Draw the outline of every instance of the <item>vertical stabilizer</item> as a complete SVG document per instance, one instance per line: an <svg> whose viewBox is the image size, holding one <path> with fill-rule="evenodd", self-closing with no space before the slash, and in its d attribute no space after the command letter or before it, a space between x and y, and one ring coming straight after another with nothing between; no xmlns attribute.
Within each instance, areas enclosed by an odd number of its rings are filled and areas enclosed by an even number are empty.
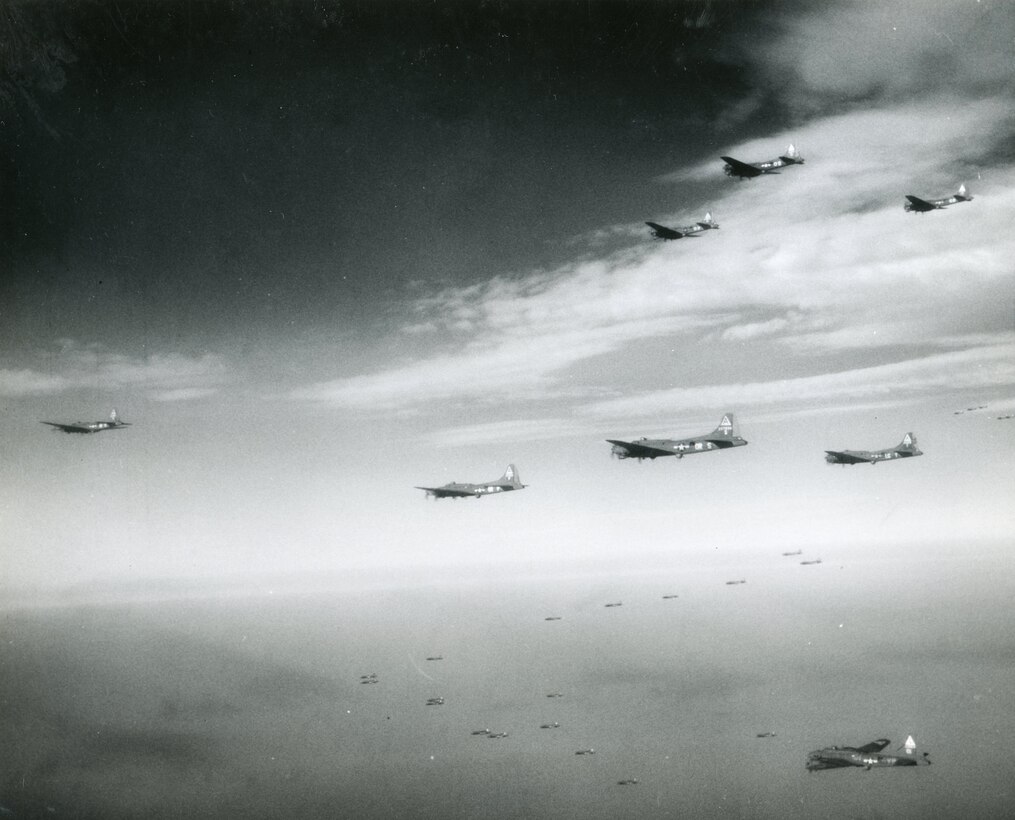
<svg viewBox="0 0 1015 820"><path fill-rule="evenodd" d="M510 484L515 487L519 487L523 486L521 483L517 468L514 464L509 464L504 474L501 479L502 483Z"/></svg>
<svg viewBox="0 0 1015 820"><path fill-rule="evenodd" d="M118 417L117 412L115 408L113 408L110 414L110 419L113 424L116 424L118 421Z"/></svg>
<svg viewBox="0 0 1015 820"><path fill-rule="evenodd" d="M735 422L733 413L727 413L724 414L719 424L715 430L714 434L730 437L734 435Z"/></svg>
<svg viewBox="0 0 1015 820"><path fill-rule="evenodd" d="M912 736L913 735L909 735L903 746L905 753L909 755L913 754L916 748L916 744Z"/></svg>

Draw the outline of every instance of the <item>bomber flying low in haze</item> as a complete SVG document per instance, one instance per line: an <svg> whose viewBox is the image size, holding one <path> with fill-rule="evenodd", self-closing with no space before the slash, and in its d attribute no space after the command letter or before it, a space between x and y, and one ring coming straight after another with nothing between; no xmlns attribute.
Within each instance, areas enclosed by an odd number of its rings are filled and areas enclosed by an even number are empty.
<svg viewBox="0 0 1015 820"><path fill-rule="evenodd" d="M118 419L117 412L114 408L110 414L110 421L80 422L80 421L68 424L58 423L46 421L40 422L56 428L65 433L72 433L89 434L107 430L120 429L131 424Z"/></svg>
<svg viewBox="0 0 1015 820"><path fill-rule="evenodd" d="M904 205L904 210L910 212L923 213L939 209L943 209L952 204L971 201L973 197L963 183L955 194L943 198L927 200L911 195L906 195L907 201Z"/></svg>
<svg viewBox="0 0 1015 820"><path fill-rule="evenodd" d="M775 159L754 163L747 163L728 156L719 157L725 161L724 172L727 176L741 178L753 178L765 174L779 173L779 169L793 165L804 164L804 160L797 152L794 146L790 143L785 154Z"/></svg>
<svg viewBox="0 0 1015 820"><path fill-rule="evenodd" d="M639 460L670 456L682 457L689 454L725 449L746 445L748 442L735 433L734 415L726 412L715 430L709 434L683 439L651 439L643 438L633 441L607 440L612 446L611 454L619 459L634 458Z"/></svg>
<svg viewBox="0 0 1015 820"><path fill-rule="evenodd" d="M504 492L523 489L527 486L521 483L516 466L511 463L502 477L493 481L476 484L470 483L459 483L453 482L436 488L419 486L415 488L424 490L428 497L432 495L435 499L446 498L480 498L484 496Z"/></svg>
<svg viewBox="0 0 1015 820"><path fill-rule="evenodd" d="M888 767L930 765L927 752L918 758L914 753L917 745L910 735L903 746L904 755L884 754L879 753L890 743L890 739L882 738L860 747L844 747L832 746L811 752L807 756L806 768L810 771L850 767L859 767L869 770L874 767Z"/></svg>
<svg viewBox="0 0 1015 820"><path fill-rule="evenodd" d="M668 241L688 237L693 237L707 230L720 228L718 223L714 221L711 212L707 212L703 220L692 225L675 228L670 228L651 222L644 223L652 229L654 239Z"/></svg>
<svg viewBox="0 0 1015 820"><path fill-rule="evenodd" d="M847 464L868 463L875 464L879 462L923 455L922 451L918 449L916 438L911 432L907 432L902 442L894 448L878 451L854 451L850 450L838 451L826 451L826 461L831 464Z"/></svg>

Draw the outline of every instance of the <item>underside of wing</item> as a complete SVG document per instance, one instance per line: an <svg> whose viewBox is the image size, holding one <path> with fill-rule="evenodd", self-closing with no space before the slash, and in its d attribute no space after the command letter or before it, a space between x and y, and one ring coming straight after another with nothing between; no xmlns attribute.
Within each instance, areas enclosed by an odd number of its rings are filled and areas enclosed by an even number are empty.
<svg viewBox="0 0 1015 820"><path fill-rule="evenodd" d="M80 432L84 433L91 432L90 428L80 425L68 424L64 424L45 421L40 422L68 433Z"/></svg>
<svg viewBox="0 0 1015 820"><path fill-rule="evenodd" d="M888 746L891 741L889 739L881 738L857 748L857 751L861 753L874 753L879 752L887 746Z"/></svg>
<svg viewBox="0 0 1015 820"><path fill-rule="evenodd" d="M868 462L872 459L863 456L860 454L847 451L825 451L827 455L832 457L841 463L863 463Z"/></svg>
<svg viewBox="0 0 1015 820"><path fill-rule="evenodd" d="M448 488L431 488L418 486L415 488L421 489L438 498L445 497L471 497L475 494L471 491Z"/></svg>
<svg viewBox="0 0 1015 820"><path fill-rule="evenodd" d="M655 237L661 239L669 239L669 240L681 238L683 235L680 231L652 222L646 222L645 224L651 228Z"/></svg>
<svg viewBox="0 0 1015 820"><path fill-rule="evenodd" d="M621 441L617 440L606 440L613 445L625 449L628 453L630 457L639 458L653 458L663 456L670 456L674 455L673 451L653 446L648 446L643 443Z"/></svg>
<svg viewBox="0 0 1015 820"><path fill-rule="evenodd" d="M849 767L851 764L845 761L830 759L814 759L807 761L806 768L811 771L820 770L836 769Z"/></svg>
<svg viewBox="0 0 1015 820"><path fill-rule="evenodd" d="M906 195L906 199L918 210L932 210L936 208L935 205L921 198L911 195Z"/></svg>
<svg viewBox="0 0 1015 820"><path fill-rule="evenodd" d="M733 173L738 176L745 177L755 177L762 174L761 170L751 165L730 157L721 157L728 165Z"/></svg>

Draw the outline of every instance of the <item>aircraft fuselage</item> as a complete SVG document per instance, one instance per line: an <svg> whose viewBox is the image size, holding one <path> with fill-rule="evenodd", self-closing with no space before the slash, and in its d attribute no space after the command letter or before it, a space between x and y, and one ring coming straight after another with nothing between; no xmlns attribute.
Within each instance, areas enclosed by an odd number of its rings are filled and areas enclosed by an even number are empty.
<svg viewBox="0 0 1015 820"><path fill-rule="evenodd" d="M809 771L852 766L869 769L875 767L918 766L921 760L907 755L900 756L843 749L829 748L809 753L806 766Z"/></svg>
<svg viewBox="0 0 1015 820"><path fill-rule="evenodd" d="M725 441L694 438L679 440L661 439L657 440L642 438L629 443L610 441L613 445L611 451L618 459L636 458L640 460L644 458L653 459L660 457L673 456L680 458L686 455L746 445L746 441L738 436Z"/></svg>

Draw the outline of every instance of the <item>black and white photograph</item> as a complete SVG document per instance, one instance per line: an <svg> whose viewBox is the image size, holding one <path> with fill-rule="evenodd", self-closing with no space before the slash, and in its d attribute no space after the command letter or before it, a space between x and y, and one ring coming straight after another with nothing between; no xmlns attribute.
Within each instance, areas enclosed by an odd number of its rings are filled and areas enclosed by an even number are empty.
<svg viewBox="0 0 1015 820"><path fill-rule="evenodd" d="M1015 815L1015 107L1015 4L991 0L9 0L0 3L0 818L354 818L358 820L605 820L659 818L985 820Z"/></svg>

